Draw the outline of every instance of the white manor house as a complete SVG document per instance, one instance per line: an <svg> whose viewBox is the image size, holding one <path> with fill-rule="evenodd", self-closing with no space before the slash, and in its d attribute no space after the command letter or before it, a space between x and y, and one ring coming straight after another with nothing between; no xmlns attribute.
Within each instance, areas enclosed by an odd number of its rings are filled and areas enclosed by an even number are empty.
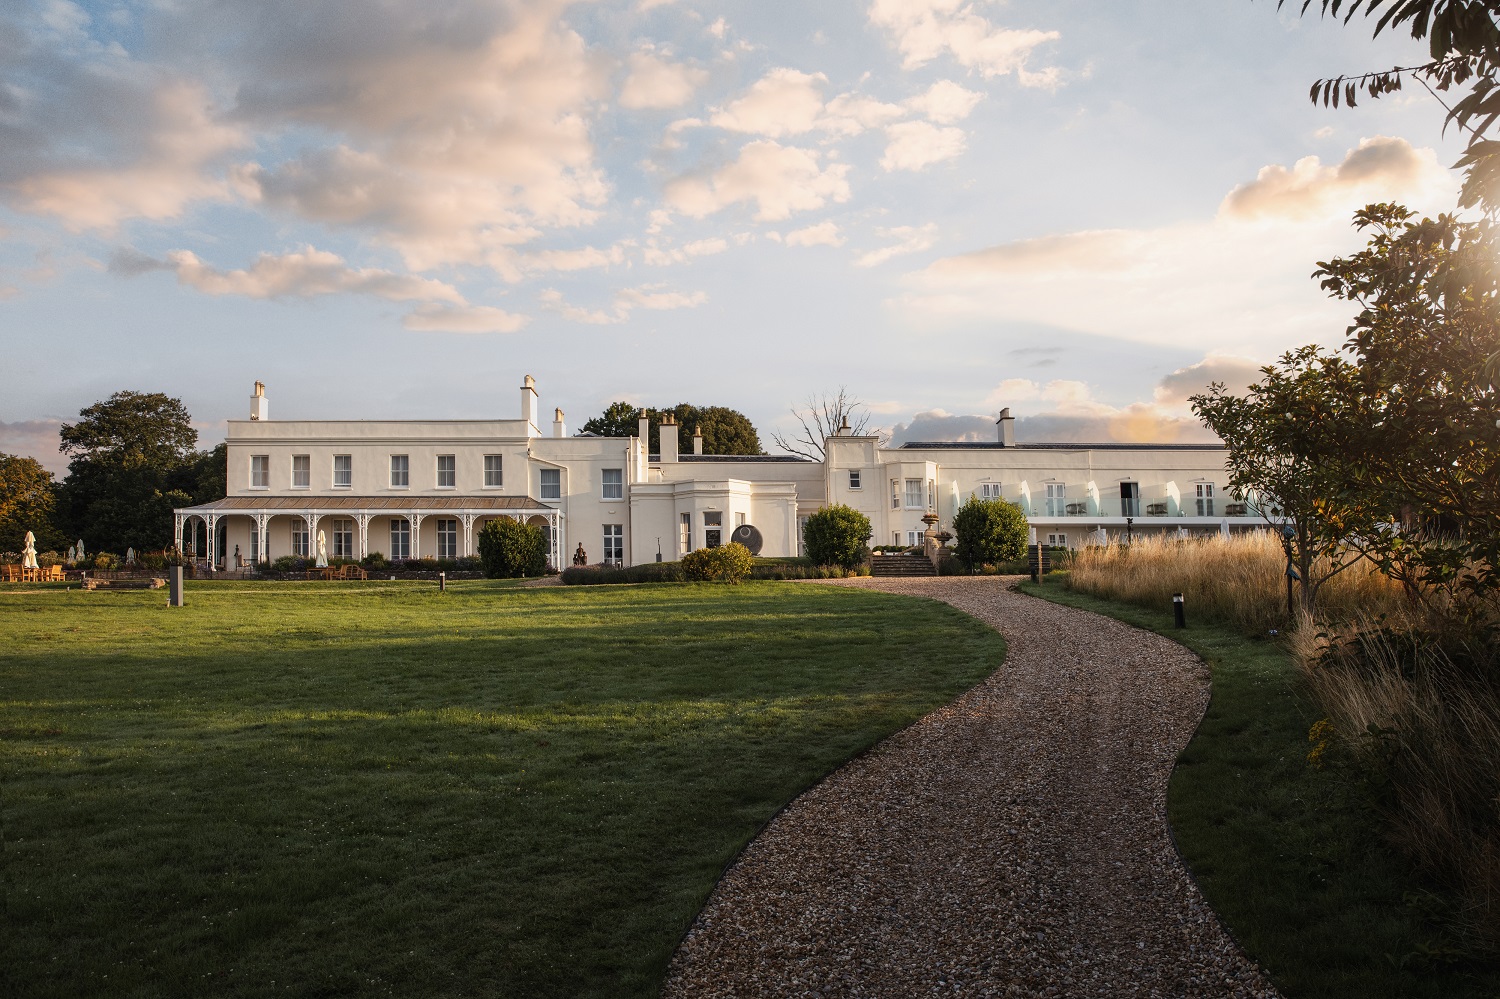
<svg viewBox="0 0 1500 999"><path fill-rule="evenodd" d="M802 521L823 506L843 503L864 512L874 526L871 544L920 545L930 511L947 530L959 505L970 496L1002 498L1020 505L1041 543L1076 547L1092 539L1168 531L1195 533L1255 527L1264 522L1228 494L1224 447L1216 444L1016 443L1009 410L1001 411L994 442L921 442L889 447L877 436L855 436L845 427L826 441L824 462L779 455L737 456L703 454L702 436L668 422L660 427L660 454L648 453L647 420L635 436L619 438L568 434L559 408L548 431L540 424L537 385L529 374L523 381L517 418L474 420L271 420L263 384L256 382L249 420L228 422L226 499L175 511L177 542L220 570L287 555L310 556L322 532L330 557L357 559L376 551L390 558L454 558L476 553L477 533L491 518L510 517L541 526L548 539L551 565L564 567L581 544L590 563L640 564L725 542L739 525L757 527L765 556L799 555Z"/></svg>

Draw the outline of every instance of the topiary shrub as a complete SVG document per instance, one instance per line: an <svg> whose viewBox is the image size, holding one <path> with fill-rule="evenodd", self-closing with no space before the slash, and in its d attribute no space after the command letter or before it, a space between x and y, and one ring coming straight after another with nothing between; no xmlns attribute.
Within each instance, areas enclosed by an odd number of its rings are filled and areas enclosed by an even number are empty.
<svg viewBox="0 0 1500 999"><path fill-rule="evenodd" d="M832 565L851 569L863 563L870 554L865 544L873 534L871 523L865 515L846 505L835 505L821 509L807 518L803 536L804 548L811 560L821 565Z"/></svg>
<svg viewBox="0 0 1500 999"><path fill-rule="evenodd" d="M736 583L751 573L754 558L746 546L732 542L715 548L702 548L689 553L680 560L682 571L688 580Z"/></svg>
<svg viewBox="0 0 1500 999"><path fill-rule="evenodd" d="M488 522L479 534L478 543L479 555L485 575L489 578L511 578L542 575L546 568L546 542L540 527L524 524L506 517L500 517Z"/></svg>
<svg viewBox="0 0 1500 999"><path fill-rule="evenodd" d="M971 575L980 565L1006 562L1025 558L1029 526L1025 515L1019 506L1001 499L982 499L971 497L955 514L953 528L956 538L954 555Z"/></svg>

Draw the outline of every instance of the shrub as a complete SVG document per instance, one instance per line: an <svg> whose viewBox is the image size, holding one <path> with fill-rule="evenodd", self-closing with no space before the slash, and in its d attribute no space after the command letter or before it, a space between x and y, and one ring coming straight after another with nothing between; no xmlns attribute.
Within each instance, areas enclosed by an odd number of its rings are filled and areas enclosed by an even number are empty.
<svg viewBox="0 0 1500 999"><path fill-rule="evenodd" d="M382 552L376 551L372 551L360 560L360 565L368 570L377 570L385 568L388 565L388 561Z"/></svg>
<svg viewBox="0 0 1500 999"><path fill-rule="evenodd" d="M562 582L566 585L585 585L680 582L686 578L681 564L676 561L629 566L571 566L564 569L560 575Z"/></svg>
<svg viewBox="0 0 1500 999"><path fill-rule="evenodd" d="M510 578L542 575L546 568L546 543L541 529L534 525L524 524L506 517L500 517L488 522L480 532L478 541L479 555L487 578Z"/></svg>
<svg viewBox="0 0 1500 999"><path fill-rule="evenodd" d="M471 571L478 572L483 570L483 563L481 558L475 554L468 556L463 556L457 559L457 566L460 571Z"/></svg>
<svg viewBox="0 0 1500 999"><path fill-rule="evenodd" d="M714 548L702 548L689 553L681 559L682 571L688 580L734 583L746 577L752 570L753 557L747 547L734 542Z"/></svg>
<svg viewBox="0 0 1500 999"><path fill-rule="evenodd" d="M999 499L981 499L972 497L959 508L954 517L953 526L956 537L955 556L971 574L981 564L991 563L996 564L1021 558L1027 553L1028 521L1018 505Z"/></svg>
<svg viewBox="0 0 1500 999"><path fill-rule="evenodd" d="M285 555L277 558L271 563L271 569L278 572L297 572L306 570L307 560L301 557L293 555Z"/></svg>
<svg viewBox="0 0 1500 999"><path fill-rule="evenodd" d="M107 552L99 552L93 556L93 568L97 570L108 571L118 568L121 562L121 558L117 555Z"/></svg>
<svg viewBox="0 0 1500 999"><path fill-rule="evenodd" d="M853 568L870 556L866 544L873 532L870 521L864 514L845 505L834 505L819 510L807 518L804 530L804 548L810 558L819 564Z"/></svg>

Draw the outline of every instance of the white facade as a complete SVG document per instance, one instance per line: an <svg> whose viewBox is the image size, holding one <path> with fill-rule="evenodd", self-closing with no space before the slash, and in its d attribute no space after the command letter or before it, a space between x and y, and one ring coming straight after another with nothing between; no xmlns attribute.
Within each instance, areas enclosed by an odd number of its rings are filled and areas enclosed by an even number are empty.
<svg viewBox="0 0 1500 999"><path fill-rule="evenodd" d="M801 519L829 503L845 503L867 514L874 528L871 544L918 544L929 510L948 528L959 505L971 495L1002 498L1021 505L1041 541L1076 546L1095 536L1166 530L1211 531L1260 523L1228 495L1223 448L1217 445L1016 444L1005 411L994 443L922 443L883 448L877 437L829 437L823 463L780 456L721 456L679 451L679 426L661 427L661 454L646 453L646 424L632 437L567 436L561 409L543 436L536 385L529 375L520 388L520 417L510 420L374 421L272 421L262 385L257 382L249 420L229 423L227 497L216 502L176 511L178 544L202 523L213 551L201 553L220 569L286 555L311 555L321 530L332 557L456 557L474 553L477 534L487 520L505 515L537 524L548 531L553 565L567 565L580 544L589 562L674 560L692 549L729 541L734 528L747 523L759 529L767 556L798 555Z"/></svg>

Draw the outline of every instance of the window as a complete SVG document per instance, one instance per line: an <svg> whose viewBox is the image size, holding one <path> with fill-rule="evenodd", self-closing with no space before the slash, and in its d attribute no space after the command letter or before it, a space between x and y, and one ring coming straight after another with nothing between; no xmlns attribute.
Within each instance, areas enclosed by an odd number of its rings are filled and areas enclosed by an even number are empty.
<svg viewBox="0 0 1500 999"><path fill-rule="evenodd" d="M998 483L982 483L980 486L980 499L985 500L997 500L1001 498L1001 485Z"/></svg>
<svg viewBox="0 0 1500 999"><path fill-rule="evenodd" d="M935 495L935 479L929 479L927 493L927 509L932 510L936 510Z"/></svg>
<svg viewBox="0 0 1500 999"><path fill-rule="evenodd" d="M253 564L259 561L258 557L260 549L260 537L258 525L255 521L251 521L250 532L249 553L242 557L242 562L249 564Z"/></svg>
<svg viewBox="0 0 1500 999"><path fill-rule="evenodd" d="M706 526L717 527L722 527L722 512L714 511L704 512L704 521Z"/></svg>
<svg viewBox="0 0 1500 999"><path fill-rule="evenodd" d="M679 538L680 554L685 554L693 550L692 545L692 517L690 513L680 513Z"/></svg>
<svg viewBox="0 0 1500 999"><path fill-rule="evenodd" d="M858 489L862 488L861 475L861 470L850 470L848 474L849 478L849 489Z"/></svg>
<svg viewBox="0 0 1500 999"><path fill-rule="evenodd" d="M722 511L704 512L705 535L704 533L705 547L712 548L718 548L722 541Z"/></svg>
<svg viewBox="0 0 1500 999"><path fill-rule="evenodd" d="M333 488L352 488L352 455L334 455L333 460Z"/></svg>
<svg viewBox="0 0 1500 999"><path fill-rule="evenodd" d="M923 479L905 479L905 506L910 509L924 509L923 494Z"/></svg>
<svg viewBox="0 0 1500 999"><path fill-rule="evenodd" d="M409 488L409 455L390 455L390 487L395 488Z"/></svg>
<svg viewBox="0 0 1500 999"><path fill-rule="evenodd" d="M1046 516L1053 517L1066 515L1066 494L1065 483L1047 483L1046 488Z"/></svg>
<svg viewBox="0 0 1500 999"><path fill-rule="evenodd" d="M334 519L332 523L332 556L336 558L354 558L353 533L354 521L350 519Z"/></svg>
<svg viewBox="0 0 1500 999"><path fill-rule="evenodd" d="M899 486L899 480L891 479L891 497L892 509L899 509L900 505Z"/></svg>
<svg viewBox="0 0 1500 999"><path fill-rule="evenodd" d="M799 555L805 555L805 534L808 518L807 516L797 516L797 531L798 551Z"/></svg>
<svg viewBox="0 0 1500 999"><path fill-rule="evenodd" d="M503 486L502 461L502 456L497 454L484 455L484 486L488 488L496 488Z"/></svg>
<svg viewBox="0 0 1500 999"><path fill-rule="evenodd" d="M616 468L607 468L602 470L602 499L609 500L616 500L623 499L623 470Z"/></svg>
<svg viewBox="0 0 1500 999"><path fill-rule="evenodd" d="M456 559L458 555L458 521L454 519L438 519L436 523L437 541L437 557L441 559Z"/></svg>
<svg viewBox="0 0 1500 999"><path fill-rule="evenodd" d="M291 488L302 489L310 488L310 455L294 455L292 459L291 474Z"/></svg>
<svg viewBox="0 0 1500 999"><path fill-rule="evenodd" d="M452 455L438 455L437 460L437 488L456 488L456 457Z"/></svg>
<svg viewBox="0 0 1500 999"><path fill-rule="evenodd" d="M269 456L263 455L251 456L250 482L251 488L264 489L269 487Z"/></svg>
<svg viewBox="0 0 1500 999"><path fill-rule="evenodd" d="M738 512L734 514L735 520L735 526L737 528L746 524L746 514L742 512Z"/></svg>
<svg viewBox="0 0 1500 999"><path fill-rule="evenodd" d="M899 546L901 543L901 531L893 531L892 540L892 544Z"/></svg>
<svg viewBox="0 0 1500 999"><path fill-rule="evenodd" d="M390 523L390 558L395 559L406 559L411 557L411 525L409 520L405 518L393 518Z"/></svg>
<svg viewBox="0 0 1500 999"><path fill-rule="evenodd" d="M551 469L545 468L540 470L540 498L544 500L560 500L560 469Z"/></svg>
<svg viewBox="0 0 1500 999"><path fill-rule="evenodd" d="M909 547L917 547L923 544L923 531L906 531L906 545Z"/></svg>
<svg viewBox="0 0 1500 999"><path fill-rule="evenodd" d="M1049 547L1067 547L1067 535L1064 533L1047 534L1048 542Z"/></svg>
<svg viewBox="0 0 1500 999"><path fill-rule="evenodd" d="M305 558L309 556L309 534L306 521L301 517L292 519L291 530L292 555Z"/></svg>
<svg viewBox="0 0 1500 999"><path fill-rule="evenodd" d="M1140 517L1140 506L1139 483L1133 482L1121 482L1120 487L1121 515L1125 517Z"/></svg>
<svg viewBox="0 0 1500 999"><path fill-rule="evenodd" d="M1215 515L1214 508L1214 485L1210 483L1198 483L1196 487L1196 512L1198 517L1211 517Z"/></svg>
<svg viewBox="0 0 1500 999"><path fill-rule="evenodd" d="M606 524L603 528L604 550L604 560L608 563L619 564L623 562L623 526Z"/></svg>

